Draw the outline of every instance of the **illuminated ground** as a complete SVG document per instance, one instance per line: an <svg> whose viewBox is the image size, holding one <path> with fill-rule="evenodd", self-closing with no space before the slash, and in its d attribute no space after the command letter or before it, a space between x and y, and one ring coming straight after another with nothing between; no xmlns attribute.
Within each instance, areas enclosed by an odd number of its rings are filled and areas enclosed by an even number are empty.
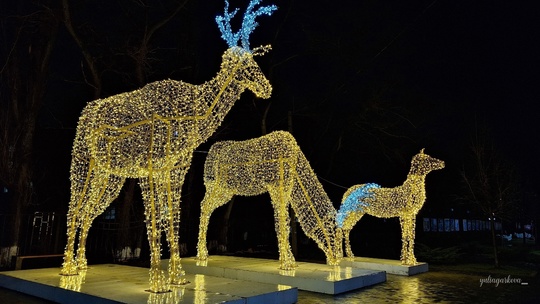
<svg viewBox="0 0 540 304"><path fill-rule="evenodd" d="M272 284L265 284L199 275L186 275L190 283L182 286L173 287L171 292L159 294L147 292L148 286L148 269L143 268L108 264L91 266L84 277L78 276L59 276L59 268L53 268L13 271L4 272L0 274L0 286L61 303L202 303L295 303L297 298L297 289L289 286Z"/></svg>
<svg viewBox="0 0 540 304"><path fill-rule="evenodd" d="M492 273L488 270L475 270L478 274L465 274L454 270L450 271L433 268L430 272L420 274L410 277L388 274L387 282L362 289L335 296L303 291L298 291L298 303L354 303L358 302L375 303L413 303L417 304L424 303L536 303L540 296L540 280L536 277L531 277L522 273L517 273L513 270L500 270L496 273ZM0 288L0 298L3 303L21 303L44 304L51 302L21 294L4 288ZM488 276L501 277L509 275L513 277L521 277L529 285L507 284L500 284L496 287L493 283L479 287L479 280Z"/></svg>

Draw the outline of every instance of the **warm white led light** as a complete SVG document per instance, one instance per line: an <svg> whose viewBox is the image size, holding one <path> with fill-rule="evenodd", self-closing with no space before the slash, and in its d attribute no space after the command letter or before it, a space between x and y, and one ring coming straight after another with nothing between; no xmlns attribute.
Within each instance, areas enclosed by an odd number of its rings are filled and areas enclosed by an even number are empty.
<svg viewBox="0 0 540 304"><path fill-rule="evenodd" d="M414 253L415 223L417 214L422 207L426 199L425 182L426 175L431 171L444 168L444 162L428 155L424 153L424 149L422 149L419 154L415 155L411 162L411 167L406 180L403 185L392 188L383 188L374 184L366 184L356 185L348 189L343 197L342 204L337 216L337 220L338 230L342 230L345 240L346 252L348 258L354 258L350 245L349 236L351 230L364 214L367 214L382 218L399 217L402 234L402 239L401 262L405 265L414 265L417 263Z"/></svg>
<svg viewBox="0 0 540 304"><path fill-rule="evenodd" d="M201 205L201 211L197 257L201 261L206 261L208 257L206 241L208 225L212 212L232 199L233 195L254 196L268 192L274 209L275 225L278 241L280 268L286 270L294 269L296 265L291 249L289 239L290 229L289 206L293 207L301 227L307 236L314 240L326 255L327 263L335 266L341 256L341 242L335 242L335 223L336 211L304 155L291 134L284 131L276 131L261 137L244 141L229 141L217 142L211 147L205 163L204 178L206 193Z"/></svg>

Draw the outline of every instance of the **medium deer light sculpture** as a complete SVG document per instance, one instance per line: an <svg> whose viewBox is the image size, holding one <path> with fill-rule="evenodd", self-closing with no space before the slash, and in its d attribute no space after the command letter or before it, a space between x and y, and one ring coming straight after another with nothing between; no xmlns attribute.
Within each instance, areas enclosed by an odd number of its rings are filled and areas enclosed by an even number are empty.
<svg viewBox="0 0 540 304"><path fill-rule="evenodd" d="M221 69L213 79L200 85L193 85L181 81L167 80L153 82L137 90L90 102L84 109L79 120L72 152L71 175L71 196L68 214L67 241L61 275L76 275L79 269L86 268L85 244L92 221L117 197L126 178L138 178L144 200L148 239L150 244L150 292L164 292L169 289L168 284L187 284L180 262L179 245L180 196L185 175L190 166L193 151L211 136L244 90L249 89L259 97L269 99L272 89L253 57L267 51L269 46L251 50L249 46L249 35L257 25L255 18L263 14L270 15L277 8L272 5L253 10L260 0L252 0L248 5L241 28L236 34L231 31L230 20L238 10L230 13L226 0L224 16L215 17L219 28L229 47L222 56ZM167 281L164 271L160 269L161 233L165 233L170 251L170 258ZM74 252L77 232L79 241L76 257Z"/></svg>
<svg viewBox="0 0 540 304"><path fill-rule="evenodd" d="M278 242L280 269L289 270L296 268L296 263L289 242L290 227L289 206L293 208L303 231L324 251L328 265L337 265L341 256L341 243L335 243L336 213L335 209L293 136L286 131L276 131L260 137L243 141L230 141L216 142L209 150L204 169L204 182L206 193L201 204L201 211L197 257L200 262L209 259L206 244L206 236L211 215L214 210L230 201L234 195L253 196L268 192L274 208L275 226Z"/></svg>
<svg viewBox="0 0 540 304"><path fill-rule="evenodd" d="M291 134L284 131L276 131L260 137L244 141L225 141L215 143L209 151L205 164L204 172L205 196L201 204L201 210L197 257L203 266L208 257L206 241L208 225L212 212L232 199L233 195L254 196L268 192L274 209L275 225L278 241L280 269L287 270L295 269L296 265L289 242L290 227L289 206L293 208L300 224L306 235L314 240L325 253L328 264L336 265L341 257L341 238L336 244L336 211L304 155Z"/></svg>
<svg viewBox="0 0 540 304"><path fill-rule="evenodd" d="M349 235L351 230L361 218L365 214L383 218L399 217L402 236L401 262L405 265L413 265L417 264L414 254L415 223L417 214L422 207L426 199L425 182L426 175L431 171L444 168L444 162L425 154L423 148L419 154L415 155L411 162L411 167L406 180L402 185L392 188L383 188L374 183L355 185L348 189L343 197L342 204L337 214L337 221L338 230L342 230L343 237L345 238L346 254L349 259L354 257L350 246Z"/></svg>

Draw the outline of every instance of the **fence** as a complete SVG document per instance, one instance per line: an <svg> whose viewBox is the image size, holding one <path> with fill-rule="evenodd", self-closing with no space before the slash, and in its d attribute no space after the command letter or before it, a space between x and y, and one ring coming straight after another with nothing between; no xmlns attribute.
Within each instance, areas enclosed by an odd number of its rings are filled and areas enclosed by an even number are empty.
<svg viewBox="0 0 540 304"><path fill-rule="evenodd" d="M118 260L134 258L149 256L145 224L143 220L132 221L123 227L121 227L113 205L93 222L86 244L86 254L90 263L114 262ZM18 249L14 256L27 256L63 254L66 243L66 215L55 212L35 212L31 214L23 214L20 229ZM195 243L197 223L192 219L185 219L180 224L180 229L182 236L182 255L188 254L186 242L190 242L191 247L195 248ZM0 214L0 248L7 250L13 245L6 242L12 232L12 214ZM13 268L15 263L0 258L0 267ZM162 253L164 258L168 257L168 250L164 249ZM121 252L127 249L129 248L128 252ZM162 243L166 244L165 238Z"/></svg>
<svg viewBox="0 0 540 304"><path fill-rule="evenodd" d="M18 255L34 255L47 254L62 253L64 245L65 225L66 221L64 216L54 212L35 212L35 213L22 215L19 239L19 244ZM3 240L8 239L8 235L13 232L12 221L13 214L0 214L0 234ZM11 244L6 244L4 240L0 245L3 247L13 245Z"/></svg>

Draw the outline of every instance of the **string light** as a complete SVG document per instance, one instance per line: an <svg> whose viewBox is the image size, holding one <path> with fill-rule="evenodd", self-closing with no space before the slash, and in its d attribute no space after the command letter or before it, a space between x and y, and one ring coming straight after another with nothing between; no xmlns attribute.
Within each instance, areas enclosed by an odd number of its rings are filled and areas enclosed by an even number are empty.
<svg viewBox="0 0 540 304"><path fill-rule="evenodd" d="M148 239L150 244L150 291L156 293L169 291L169 284L186 284L180 261L179 248L180 195L185 175L190 166L193 152L199 145L208 139L219 126L244 89L249 89L261 98L269 98L272 88L252 56L265 54L269 46L250 51L237 46L231 46L223 55L221 69L213 79L201 85L195 85L173 80L164 80L151 83L137 90L90 102L84 109L79 120L72 153L71 176L71 196L68 214L67 243L61 275L76 275L79 270L87 267L85 252L86 239L92 222L118 195L126 178L138 178L144 199ZM161 233L165 233L171 254L167 278L160 268ZM74 252L77 233L80 238L76 258Z"/></svg>
<svg viewBox="0 0 540 304"><path fill-rule="evenodd" d="M343 236L345 240L346 252L348 258L354 258L350 245L349 236L351 230L364 214L367 214L382 218L400 217L402 236L401 262L405 265L413 265L417 264L414 254L415 223L417 214L422 207L426 199L425 182L426 175L431 171L441 169L445 166L444 162L428 155L424 153L424 148L419 153L412 158L410 170L406 180L402 185L392 188L382 188L376 184L366 184L356 185L348 189L344 195L340 209L337 214L337 220L338 230L342 230Z"/></svg>
<svg viewBox="0 0 540 304"><path fill-rule="evenodd" d="M278 242L280 269L285 270L295 269L296 265L289 242L290 226L288 207L292 207L305 234L316 242L319 248L324 251L328 264L336 265L341 256L341 242L335 242L335 225L336 211L294 138L290 133L283 131L276 131L261 137L244 141L225 141L215 143L210 149L205 163L204 180L206 191L201 208L197 259L204 262L209 258L206 244L208 224L212 213L215 209L227 203L234 195L253 196L269 192L274 210L275 226Z"/></svg>

